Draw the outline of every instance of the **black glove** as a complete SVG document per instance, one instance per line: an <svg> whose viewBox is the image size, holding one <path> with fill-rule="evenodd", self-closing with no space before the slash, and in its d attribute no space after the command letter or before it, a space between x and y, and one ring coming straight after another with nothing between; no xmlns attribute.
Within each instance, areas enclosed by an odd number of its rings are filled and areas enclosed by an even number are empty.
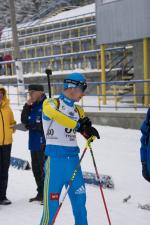
<svg viewBox="0 0 150 225"><path fill-rule="evenodd" d="M144 162L142 162L142 174L145 179L149 182L150 182L150 176L147 168L147 164Z"/></svg>
<svg viewBox="0 0 150 225"><path fill-rule="evenodd" d="M88 127L82 132L80 133L87 139L88 139L92 136L94 136L98 139L100 139L100 137L99 133L96 128L92 127Z"/></svg>
<svg viewBox="0 0 150 225"><path fill-rule="evenodd" d="M83 117L85 118L81 118L78 120L79 128L77 128L77 132L80 132L81 133L89 127L91 127L92 123L88 117Z"/></svg>

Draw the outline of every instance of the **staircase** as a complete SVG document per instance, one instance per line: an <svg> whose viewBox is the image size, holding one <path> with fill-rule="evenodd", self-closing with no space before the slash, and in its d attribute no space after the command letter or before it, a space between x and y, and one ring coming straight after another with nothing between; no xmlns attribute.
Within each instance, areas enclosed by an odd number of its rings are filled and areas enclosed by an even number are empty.
<svg viewBox="0 0 150 225"><path fill-rule="evenodd" d="M107 94L111 96L115 95L114 94L118 96L118 100L120 100L123 95L133 92L133 83L127 83L134 78L134 74L133 63L132 57L130 58L128 54L122 54L124 55L117 54L119 55L115 56L112 60L106 67L110 67L110 68L106 75L107 79L107 82L122 81L124 81L124 83L118 84L114 84L107 86ZM110 65L111 62L111 67Z"/></svg>

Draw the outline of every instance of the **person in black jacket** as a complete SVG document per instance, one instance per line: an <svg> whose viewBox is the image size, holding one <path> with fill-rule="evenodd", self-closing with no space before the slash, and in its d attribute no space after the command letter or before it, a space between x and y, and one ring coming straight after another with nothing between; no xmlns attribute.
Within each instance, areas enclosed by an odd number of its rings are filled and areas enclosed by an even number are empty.
<svg viewBox="0 0 150 225"><path fill-rule="evenodd" d="M42 85L37 85L33 84L28 86L29 96L30 96L28 101L27 102L24 106L21 115L21 121L29 131L29 149L31 153L31 157L32 169L35 179L37 186L37 195L29 200L30 202L35 201L42 201L43 199L44 178L44 165L45 157L44 153L45 145L45 140L42 123L42 106L43 102L46 98L45 94L44 93L44 89Z"/></svg>

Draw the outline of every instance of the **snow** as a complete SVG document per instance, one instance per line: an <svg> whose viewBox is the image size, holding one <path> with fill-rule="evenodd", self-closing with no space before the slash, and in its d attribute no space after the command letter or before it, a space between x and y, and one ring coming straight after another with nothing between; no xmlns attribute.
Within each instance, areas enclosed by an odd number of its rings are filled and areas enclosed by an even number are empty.
<svg viewBox="0 0 150 225"><path fill-rule="evenodd" d="M57 15L47 19L43 20L43 23L48 23L56 21L58 22L60 20L67 20L71 19L75 17L81 17L85 16L84 17L88 16L89 18L89 14L95 14L95 3L91 4L81 7L78 7L78 8L67 11L67 14L65 10L64 12L57 14Z"/></svg>
<svg viewBox="0 0 150 225"><path fill-rule="evenodd" d="M149 225L149 211L145 211L138 208L138 203L149 203L149 196L150 184L143 179L141 175L141 169L139 153L140 145L140 131L127 129L100 126L96 126L100 133L101 137L100 141L96 140L92 145L99 172L103 174L108 174L112 176L115 184L115 189L111 190L105 189L104 192L110 215L112 221L112 225ZM24 171L15 169L10 167L8 194L8 198L12 200L12 205L8 206L0 206L0 225L13 225L11 224L20 225L35 225L39 224L42 213L42 206L37 203L29 203L28 199L36 194L36 188L33 176L31 171ZM89 225L108 225L99 189L92 186L86 186L87 192L87 205ZM28 133L26 132L17 131L14 135L14 141L12 151L12 156L19 157L30 161L30 155L27 144L28 140ZM65 224L74 225L70 203L67 197L61 209L56 222L56 225L67 225ZM82 169L88 171L94 172L94 170L90 154L88 151L82 163ZM78 134L78 142L82 152L86 141ZM20 110L15 107L14 110L15 117L19 123L20 120ZM129 195L131 195L131 199L126 203L122 203L123 199Z"/></svg>

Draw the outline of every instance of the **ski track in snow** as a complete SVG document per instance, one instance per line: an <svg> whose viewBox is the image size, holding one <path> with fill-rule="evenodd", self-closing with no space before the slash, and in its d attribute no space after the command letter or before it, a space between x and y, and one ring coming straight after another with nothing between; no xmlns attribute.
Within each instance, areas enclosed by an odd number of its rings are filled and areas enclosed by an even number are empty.
<svg viewBox="0 0 150 225"><path fill-rule="evenodd" d="M125 129L100 126L96 126L100 133L101 137L100 141L95 141L92 145L99 172L103 174L108 174L112 176L115 184L115 189L113 190L104 189L104 192L106 200L112 223L112 225L149 225L150 212L138 208L138 203L150 203L149 199L150 193L150 184L143 179L141 175L140 154L139 156L140 142L140 131L136 130ZM0 225L39 225L42 212L42 206L38 203L29 203L28 200L36 194L36 188L33 176L31 171L24 171L15 169L10 167L9 175L8 198L14 203L8 206L0 206ZM88 221L89 225L107 225L108 223L104 209L104 207L100 193L99 188L87 185L86 187L87 193L87 201ZM26 132L17 131L14 135L14 140L12 152L12 156L19 157L30 161L30 155L28 150L28 133ZM68 197L67 197L61 209L55 224L58 225L74 225L71 207ZM83 161L82 166L82 170L94 172L93 164L91 159L90 152L87 152ZM86 141L78 134L78 142L82 151ZM20 117L20 110L14 110L15 118L19 123ZM123 203L123 199L129 195L131 195L131 199L127 203Z"/></svg>

